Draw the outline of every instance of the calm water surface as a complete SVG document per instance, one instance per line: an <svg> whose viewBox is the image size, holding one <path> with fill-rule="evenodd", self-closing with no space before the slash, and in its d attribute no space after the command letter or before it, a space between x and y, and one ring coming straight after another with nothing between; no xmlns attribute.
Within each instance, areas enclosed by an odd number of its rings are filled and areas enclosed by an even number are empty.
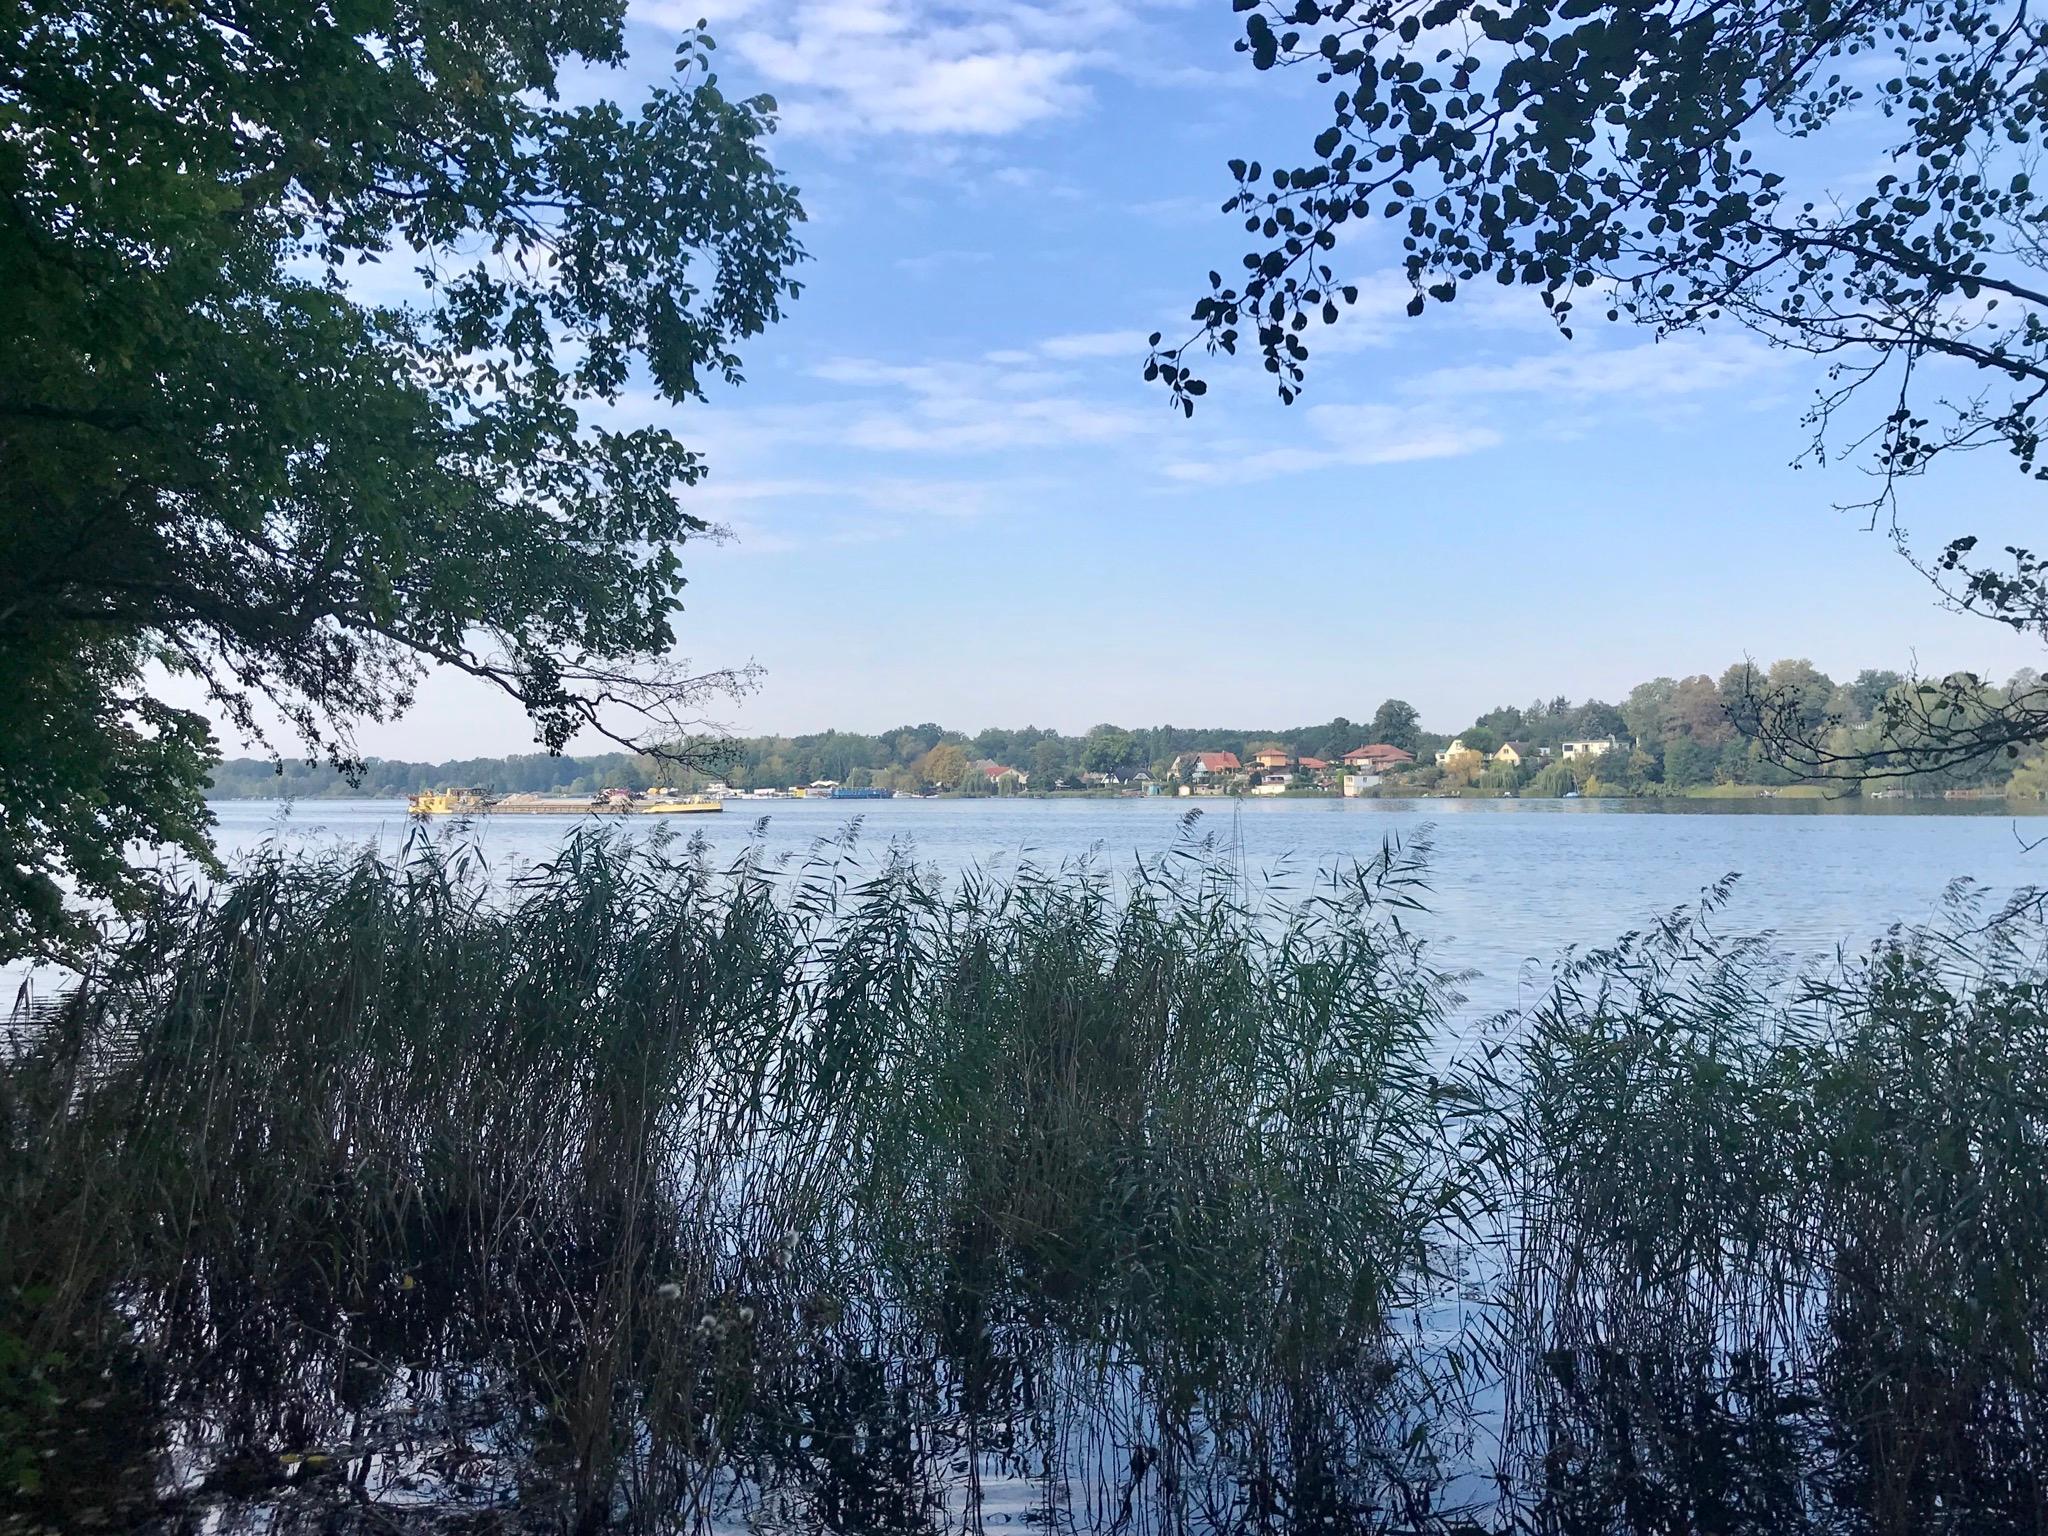
<svg viewBox="0 0 2048 1536"><path fill-rule="evenodd" d="M1913 804L1847 806L1788 801L1702 806L1640 801L1521 801L1153 800L943 800L731 802L723 814L669 819L668 826L707 838L716 856L733 857L757 834L771 854L800 860L817 841L860 823L853 859L875 867L898 840L941 872L1051 868L1086 856L1114 869L1165 853L1184 839L1182 820L1192 807L1203 812L1195 827L1257 879L1285 892L1310 890L1318 871L1372 857L1388 838L1431 842L1428 931L1443 965L1480 973L1464 990L1481 1012L1515 1004L1567 947L1603 943L1674 907L1695 903L1707 886L1731 873L1740 876L1735 900L1718 921L1727 932L1773 932L1793 954L1820 959L1842 944L1862 946L1896 923L1932 918L1952 880L1970 878L1995 898L2048 879L2048 847L2027 853L2010 814L1998 807ZM228 857L274 838L293 846L376 845L389 853L414 829L400 801L216 802L219 844ZM575 823L574 817L479 818L468 831L499 872L549 857ZM625 823L638 835L654 822Z"/></svg>

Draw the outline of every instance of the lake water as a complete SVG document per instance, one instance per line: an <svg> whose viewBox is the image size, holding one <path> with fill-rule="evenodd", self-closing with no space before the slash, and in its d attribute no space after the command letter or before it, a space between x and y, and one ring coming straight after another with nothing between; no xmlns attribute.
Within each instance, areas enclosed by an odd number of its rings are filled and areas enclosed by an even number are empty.
<svg viewBox="0 0 2048 1536"><path fill-rule="evenodd" d="M1916 802L1848 805L1783 800L1710 805L1648 801L1248 800L1150 798L731 802L721 815L671 818L664 823L730 857L758 835L770 854L796 857L859 820L855 860L877 865L893 841L908 843L921 861L950 874L972 867L999 872L1090 857L1113 869L1163 854L1183 838L1182 818L1198 808L1197 836L1211 836L1255 878L1287 891L1308 891L1318 871L1372 857L1388 838L1431 841L1428 932L1441 966L1479 972L1464 988L1475 1011L1490 1012L1524 999L1566 947L1601 944L1675 907L1694 903L1714 881L1738 874L1737 897L1716 923L1726 933L1772 932L1795 955L1822 960L1839 945L1862 946L1894 924L1933 918L1950 883L1960 877L1980 883L1994 899L2048 879L2048 847L2029 854L2002 806ZM299 846L376 845L389 853L414 829L400 801L217 802L218 842L228 857L274 838ZM548 857L575 823L571 817L508 816L472 821L467 833L501 872ZM652 819L624 823L639 834Z"/></svg>

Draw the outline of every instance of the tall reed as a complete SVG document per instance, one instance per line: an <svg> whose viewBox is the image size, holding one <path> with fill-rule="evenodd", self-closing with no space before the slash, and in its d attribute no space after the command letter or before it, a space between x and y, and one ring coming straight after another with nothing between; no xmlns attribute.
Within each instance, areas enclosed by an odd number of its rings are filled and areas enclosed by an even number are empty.
<svg viewBox="0 0 2048 1536"><path fill-rule="evenodd" d="M50 1527L251 1513L288 1522L372 1511L482 1512L547 1529L696 1529L735 1501L782 1500L829 1524L916 1525L955 1494L932 1479L957 1433L977 1468L1019 1413L1056 1404L1062 1456L1103 1467L1097 1497L1141 1495L1184 1522L1203 1507L1286 1508L1294 1466L1315 1446L1319 1501L1360 1510L1428 1481L1429 1373L1408 1367L1399 1313L1442 1289L1441 1241L1465 1191L1438 1128L1443 1087L1423 1065L1449 999L1398 922L1416 872L1396 850L1290 915L1257 909L1197 858L1140 872L1127 899L1095 869L945 887L900 856L863 869L842 846L788 872L754 854L715 870L702 848L589 832L501 891L462 848L416 839L401 859L261 853L219 890L166 899L0 1073L0 1288L11 1299L0 1328L46 1396L5 1400L16 1520ZM131 1450L124 1478L66 1476L74 1434ZM1272 1405L1289 1404L1293 1441L1270 1442Z"/></svg>
<svg viewBox="0 0 2048 1536"><path fill-rule="evenodd" d="M1962 891L1944 921L1798 972L1765 940L1721 936L1730 891L1564 963L1535 1008L1472 1036L1414 932L1427 846L1396 848L1293 899L1259 893L1211 846L1115 873L1091 865L947 882L849 832L787 865L758 847L717 868L702 845L582 832L546 865L498 879L461 843L416 838L401 856L258 854L221 887L166 896L59 1006L13 1024L0 1070L0 1529L697 1531L736 1521L842 1532L966 1529L995 1506L1045 1524L1181 1532L2048 1532L2048 997L2040 905L1984 912Z"/></svg>
<svg viewBox="0 0 2048 1536"><path fill-rule="evenodd" d="M2048 1371L2048 1015L2039 909L2024 901L1982 923L1976 904L1960 894L1943 923L1899 933L1822 971L1790 977L1764 944L1715 937L1724 888L1705 905L1567 966L1496 1072L1491 1157L1506 1174L1514 1259L1497 1337L1511 1390L1513 1476L1545 1529L1877 1530L2048 1530Z"/></svg>

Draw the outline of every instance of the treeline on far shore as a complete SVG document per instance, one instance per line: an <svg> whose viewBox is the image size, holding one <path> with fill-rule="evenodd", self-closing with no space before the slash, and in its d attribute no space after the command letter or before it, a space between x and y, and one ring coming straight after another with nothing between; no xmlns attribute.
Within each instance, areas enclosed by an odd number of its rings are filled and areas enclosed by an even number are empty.
<svg viewBox="0 0 2048 1536"><path fill-rule="evenodd" d="M1277 729L1095 726L1079 736L1033 726L966 733L928 722L873 734L835 730L805 735L768 735L692 744L689 770L654 756L617 752L583 757L532 753L426 763L373 757L348 774L331 764L239 758L218 764L209 791L217 798L391 798L438 788L473 786L499 792L583 792L663 783L694 789L718 780L740 789L784 788L828 780L856 787L991 793L1003 768L1016 770L1001 786L1044 793L1148 775L1166 781L1184 753L1225 751L1247 762L1263 749L1337 765L1358 746L1381 742L1414 754L1415 765L1382 785L1385 792L1649 795L1790 786L1798 779L1741 726L1744 700L1763 691L1803 712L1815 734L1845 744L1878 733L1886 699L1917 683L1895 672L1868 670L1839 683L1803 659L1783 659L1766 668L1739 662L1719 675L1651 678L1620 701L1554 699L1494 708L1455 734L1425 731L1412 704L1390 697L1369 718ZM2038 799L2048 790L2048 759L2013 760L2002 754L1910 779L1913 792L2002 792ZM1613 739L1615 750L1567 765L1560 760L1564 742ZM2041 678L2024 672L2000 688L1982 685L1985 701L2041 688ZM1441 766L1436 754L1455 743L1470 749Z"/></svg>

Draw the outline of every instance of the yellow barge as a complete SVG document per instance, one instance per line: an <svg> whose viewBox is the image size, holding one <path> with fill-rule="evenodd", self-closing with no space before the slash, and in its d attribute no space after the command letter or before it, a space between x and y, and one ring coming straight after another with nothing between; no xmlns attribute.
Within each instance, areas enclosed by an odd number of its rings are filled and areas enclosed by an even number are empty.
<svg viewBox="0 0 2048 1536"><path fill-rule="evenodd" d="M413 817L426 818L439 815L466 816L489 814L561 815L611 815L618 816L722 813L723 802L714 798L667 794L641 794L620 790L579 797L522 794L495 796L473 789L427 791L410 797L409 810Z"/></svg>

